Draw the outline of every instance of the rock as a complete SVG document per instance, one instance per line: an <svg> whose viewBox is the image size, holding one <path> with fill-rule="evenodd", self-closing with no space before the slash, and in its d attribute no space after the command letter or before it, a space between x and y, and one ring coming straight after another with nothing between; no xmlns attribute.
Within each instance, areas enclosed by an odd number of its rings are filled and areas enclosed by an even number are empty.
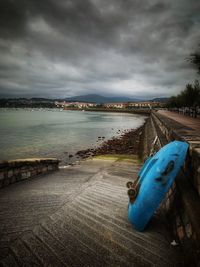
<svg viewBox="0 0 200 267"><path fill-rule="evenodd" d="M96 141L96 145L89 149L79 151L75 154L79 156L79 157L83 159L97 155L108 154L137 154L139 150L139 141L140 137L139 133L141 133L141 128L134 130L118 130L117 134L121 133L120 136L116 137L114 136L110 139L106 141L104 140L105 136L98 136L98 138ZM104 139L103 144L102 142ZM101 143L100 145L97 144Z"/></svg>

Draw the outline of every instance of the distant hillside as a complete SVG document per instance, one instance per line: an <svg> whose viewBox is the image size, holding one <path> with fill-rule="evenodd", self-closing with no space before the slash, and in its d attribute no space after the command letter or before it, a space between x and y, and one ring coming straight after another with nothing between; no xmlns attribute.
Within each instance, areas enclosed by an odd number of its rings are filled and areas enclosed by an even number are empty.
<svg viewBox="0 0 200 267"><path fill-rule="evenodd" d="M82 95L63 99L57 99L37 98L5 98L0 99L0 107L55 107L54 100L60 101L79 102L86 102L102 104L109 103L118 103L123 102L121 103L130 102L141 102L145 100L131 98L127 97L107 97L95 94L90 94L86 95ZM169 98L155 98L147 101L166 103L167 102Z"/></svg>
<svg viewBox="0 0 200 267"><path fill-rule="evenodd" d="M0 99L0 107L9 107L13 108L14 107L23 108L27 107L34 108L51 108L55 107L54 101L53 99L39 98L29 98L31 99L25 98L8 98L6 99Z"/></svg>
<svg viewBox="0 0 200 267"><path fill-rule="evenodd" d="M67 98L66 97L65 101L69 101L76 102L74 101L84 102L101 103L109 103L126 102L136 102L141 101L137 99L133 99L126 97L105 97L100 95L94 94L89 94L87 95L83 95Z"/></svg>

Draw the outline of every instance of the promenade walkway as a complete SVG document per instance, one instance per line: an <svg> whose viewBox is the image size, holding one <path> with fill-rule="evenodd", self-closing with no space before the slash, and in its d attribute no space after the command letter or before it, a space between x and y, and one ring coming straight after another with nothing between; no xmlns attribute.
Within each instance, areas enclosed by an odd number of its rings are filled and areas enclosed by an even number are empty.
<svg viewBox="0 0 200 267"><path fill-rule="evenodd" d="M159 110L158 113L176 121L179 123L192 129L197 133L200 134L200 119L198 118L194 118L187 116L178 113L165 110Z"/></svg>
<svg viewBox="0 0 200 267"><path fill-rule="evenodd" d="M140 166L136 160L120 160L110 159L99 159L87 160L73 166L61 169L54 173L17 183L0 190L0 266L75 266L163 266L178 266L179 255L178 248L170 245L172 239L165 229L164 224L159 216L154 217L146 231L142 233L135 231L127 220L127 207L128 199L125 185L128 180L135 178Z"/></svg>

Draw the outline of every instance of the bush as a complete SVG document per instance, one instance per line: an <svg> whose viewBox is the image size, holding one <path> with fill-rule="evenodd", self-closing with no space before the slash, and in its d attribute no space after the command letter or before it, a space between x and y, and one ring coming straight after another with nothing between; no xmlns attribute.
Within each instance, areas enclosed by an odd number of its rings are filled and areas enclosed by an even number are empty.
<svg viewBox="0 0 200 267"><path fill-rule="evenodd" d="M174 107L178 108L185 107L195 107L200 106L200 85L198 80L196 80L193 85L191 84L187 84L185 89L179 94L176 96L172 96L169 100L167 104L167 107Z"/></svg>

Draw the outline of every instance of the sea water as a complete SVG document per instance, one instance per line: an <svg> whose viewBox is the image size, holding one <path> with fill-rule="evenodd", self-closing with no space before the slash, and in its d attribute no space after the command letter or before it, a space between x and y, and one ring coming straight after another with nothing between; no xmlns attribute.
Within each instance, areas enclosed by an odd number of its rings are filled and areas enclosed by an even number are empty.
<svg viewBox="0 0 200 267"><path fill-rule="evenodd" d="M21 158L42 157L57 157L64 163L69 161L69 155L74 155L77 151L89 148L94 148L100 145L102 141L97 137L105 137L104 141L120 134L119 130L124 131L122 130L136 129L144 123L145 117L140 115L124 113L98 112L87 112L52 109L0 109L0 160L17 159Z"/></svg>

